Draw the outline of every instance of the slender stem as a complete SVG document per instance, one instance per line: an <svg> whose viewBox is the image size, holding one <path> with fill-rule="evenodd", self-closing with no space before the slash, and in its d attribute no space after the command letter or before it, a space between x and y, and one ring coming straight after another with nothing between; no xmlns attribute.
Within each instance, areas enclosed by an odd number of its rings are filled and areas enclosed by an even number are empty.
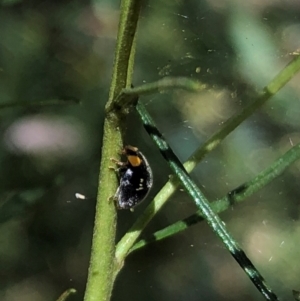
<svg viewBox="0 0 300 301"><path fill-rule="evenodd" d="M178 178L183 186L193 199L196 205L200 210L203 216L209 225L224 244L227 249L243 269L250 279L265 298L267 300L278 300L277 296L265 282L265 281L261 275L228 231L220 218L213 211L208 201L202 192L192 180L177 157L169 146L164 138L157 128L151 117L146 110L143 104L138 103L136 108L143 122L145 128L159 148L163 156L168 162L170 167Z"/></svg>
<svg viewBox="0 0 300 301"><path fill-rule="evenodd" d="M228 209L228 208L236 203L243 201L255 193L263 187L267 185L273 180L280 175L294 162L300 158L300 142L274 162L271 166L261 172L253 179L245 183L232 191L222 198L211 203L211 207L215 213L220 213ZM139 241L131 248L130 253L154 242L165 239L178 233L204 220L203 215L199 209L196 213L152 234L150 238L143 239Z"/></svg>
<svg viewBox="0 0 300 301"><path fill-rule="evenodd" d="M280 90L300 69L300 56L297 56L268 84L258 96L254 102L247 107L239 114L232 117L225 122L222 128L204 143L204 145L194 152L184 165L185 169L190 173L204 157L221 143L225 137L235 129L245 120L250 116L258 109L268 100Z"/></svg>
<svg viewBox="0 0 300 301"><path fill-rule="evenodd" d="M117 180L114 173L108 169L111 163L110 157L117 155L117 150L121 148L122 140L121 133L117 130L118 119L112 120L106 118L104 125L104 132L101 165L101 169L99 179L96 210L93 237L90 263L87 284L84 301L91 301L93 300L106 301L110 300L114 277L114 262L115 244L116 222L116 210L114 204L110 199L117 187Z"/></svg>
<svg viewBox="0 0 300 301"><path fill-rule="evenodd" d="M193 92L199 92L204 90L207 86L203 84L198 81L184 77L166 77L152 83L148 83L140 86L128 89L123 89L116 99L115 102L115 107L118 109L125 107L123 106L128 106L135 105L139 96L150 94L159 92L163 90L178 89L182 89Z"/></svg>
<svg viewBox="0 0 300 301"><path fill-rule="evenodd" d="M115 246L116 224L116 210L113 202L108 201L114 193L117 187L117 180L115 174L109 170L111 163L110 158L113 157L117 158L122 145L122 134L121 132L124 127L124 116L119 112L109 111L108 108L113 105L115 97L131 82L132 72L132 66L130 62L133 58L132 53L132 47L136 31L140 8L141 0L122 0L121 5L121 12L117 43L113 71L112 81L109 95L109 99L106 106L108 112L104 122L104 128L102 154L101 165L98 186L97 202L91 256L86 290L84 300L87 301L106 301L110 300L112 290L115 277Z"/></svg>
<svg viewBox="0 0 300 301"><path fill-rule="evenodd" d="M119 26L118 35L115 58L114 65L114 70L112 78L112 84L110 84L116 88L110 90L109 100L106 106L106 111L110 112L113 107L114 107L116 98L121 92L125 88L129 88L132 82L131 78L133 70L133 66L130 62L130 58L134 53L134 48L132 48L136 33L137 24L142 0L122 0L121 5L121 13Z"/></svg>
<svg viewBox="0 0 300 301"><path fill-rule="evenodd" d="M62 295L60 295L60 297L56 300L59 301L66 301L71 294L75 294L76 292L77 291L73 288L71 288L62 293Z"/></svg>

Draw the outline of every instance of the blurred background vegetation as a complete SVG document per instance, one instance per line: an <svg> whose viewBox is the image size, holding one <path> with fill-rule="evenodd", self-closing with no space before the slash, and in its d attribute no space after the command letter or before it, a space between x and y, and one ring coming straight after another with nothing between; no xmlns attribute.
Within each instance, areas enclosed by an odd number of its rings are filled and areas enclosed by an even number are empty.
<svg viewBox="0 0 300 301"><path fill-rule="evenodd" d="M1 109L0 177L0 301L54 301L66 288L73 287L79 292L69 300L82 301L85 285L90 252L102 137L103 109L108 95L119 14L119 1L41 1L1 0L0 16L0 104L18 101L28 105L23 108ZM207 91L197 94L178 91L143 97L143 101L178 156L183 161L221 126L223 122L250 102L255 91L266 85L300 50L300 2L296 0L283 1L265 0L215 0L145 1L139 27L134 86L170 75L191 77L209 85ZM114 289L112 300L243 300L258 300L262 298L244 273L204 222L178 235L134 253L127 260ZM287 300L291 300L291 289L300 289L299 240L300 231L299 214L299 161L277 179L258 193L221 215L227 226L278 295ZM281 92L274 97L258 112L240 126L214 151L205 158L192 175L210 200L218 198L253 177L300 140L300 127L299 76L296 76ZM144 130L136 114L129 114L125 142L139 147L149 159L155 176L154 186L147 200L133 212L121 211L118 217L118 237L122 236L153 196L167 180L170 170ZM178 191L146 230L145 236L194 212L196 208L184 192ZM29 106L33 101L78 98L82 104L42 106ZM74 195L77 191L89 196L88 200L77 200Z"/></svg>

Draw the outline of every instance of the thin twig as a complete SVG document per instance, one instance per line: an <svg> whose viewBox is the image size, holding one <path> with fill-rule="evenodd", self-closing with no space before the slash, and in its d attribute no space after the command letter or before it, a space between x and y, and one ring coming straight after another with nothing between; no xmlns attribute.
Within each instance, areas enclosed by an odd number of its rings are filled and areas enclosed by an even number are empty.
<svg viewBox="0 0 300 301"><path fill-rule="evenodd" d="M71 288L62 293L62 295L60 295L60 297L56 300L59 301L66 301L68 297L72 294L75 294L76 292L77 291L73 288Z"/></svg>
<svg viewBox="0 0 300 301"><path fill-rule="evenodd" d="M114 102L116 110L117 109L125 108L129 106L136 105L137 100L140 96L152 94L166 90L182 89L193 92L199 92L205 90L208 86L196 80L191 79L184 77L165 77L155 82L149 83L136 87L128 89L123 89Z"/></svg>
<svg viewBox="0 0 300 301"><path fill-rule="evenodd" d="M213 211L208 201L204 195L187 173L182 164L172 150L162 135L159 131L151 117L148 113L143 104L138 103L136 107L146 130L160 149L160 151L169 164L174 173L179 179L182 185L193 199L196 205L209 225L224 244L227 249L243 269L250 279L265 298L267 300L278 300L276 295L266 283L264 279L228 231L220 218Z"/></svg>

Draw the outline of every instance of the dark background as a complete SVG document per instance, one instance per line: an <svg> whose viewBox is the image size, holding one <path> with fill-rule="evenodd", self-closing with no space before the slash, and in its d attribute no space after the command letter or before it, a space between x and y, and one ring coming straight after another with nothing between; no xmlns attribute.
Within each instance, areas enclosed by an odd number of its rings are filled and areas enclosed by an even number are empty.
<svg viewBox="0 0 300 301"><path fill-rule="evenodd" d="M27 104L33 101L74 98L81 100L81 105L32 106L1 110L0 129L0 301L54 301L66 288L75 287L79 292L69 300L81 301L85 288L90 250L102 139L103 109L108 96L119 15L119 1L14 1L2 0L0 12L0 103L18 101ZM263 87L290 61L300 48L300 2L296 0L281 1L259 0L239 1L235 0L145 1L142 11L137 42L137 56L133 82L135 86L167 76L186 76L208 84L208 89L202 93L194 94L181 91L168 92L141 98L177 155L183 162L229 118L254 99L250 96ZM130 255L116 283L112 300L263 300L244 273L204 222L180 234ZM300 231L299 214L299 163L295 163L285 173L259 192L221 215L228 228L281 299L292 300L291 289L300 289L299 240ZM193 178L211 201L223 196L228 192L253 177L300 140L300 127L299 76L297 76L261 109L229 135L220 146L206 157L192 173ZM134 111L129 116L125 142L139 147L147 157L153 169L155 179L153 188L147 200L133 212L122 211L118 215L118 237L124 234L145 206L168 179L170 170L144 129ZM195 206L185 192L178 191L145 231L145 236L195 212ZM90 199L80 201L74 197L76 191L85 194Z"/></svg>

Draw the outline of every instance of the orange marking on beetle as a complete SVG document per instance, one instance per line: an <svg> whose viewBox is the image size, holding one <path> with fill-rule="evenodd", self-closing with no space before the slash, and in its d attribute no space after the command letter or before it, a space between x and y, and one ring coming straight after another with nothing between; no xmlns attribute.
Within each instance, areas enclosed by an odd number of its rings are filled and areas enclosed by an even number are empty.
<svg viewBox="0 0 300 301"><path fill-rule="evenodd" d="M133 155L131 155L127 157L128 159L128 160L132 166L136 167L141 165L142 164L142 160L137 156Z"/></svg>

